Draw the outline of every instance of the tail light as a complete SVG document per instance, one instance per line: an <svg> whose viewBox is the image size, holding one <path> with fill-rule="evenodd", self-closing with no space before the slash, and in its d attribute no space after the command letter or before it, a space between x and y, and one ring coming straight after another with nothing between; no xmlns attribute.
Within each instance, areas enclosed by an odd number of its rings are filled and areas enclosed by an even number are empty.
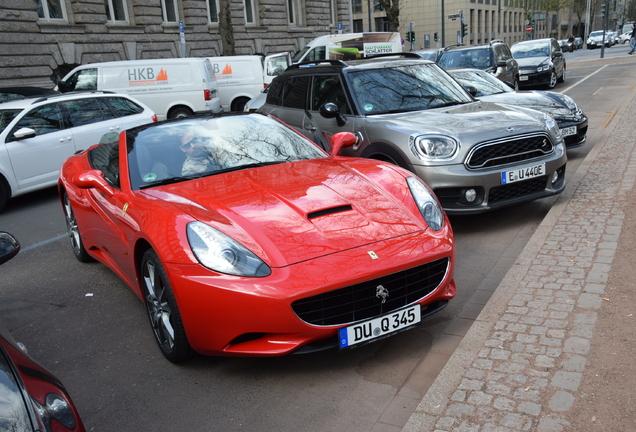
<svg viewBox="0 0 636 432"><path fill-rule="evenodd" d="M157 122L158 120L157 116L156 115L156 114L151 117L151 118L153 122Z"/></svg>
<svg viewBox="0 0 636 432"><path fill-rule="evenodd" d="M268 83L264 83L264 88L267 88L269 84Z"/></svg>
<svg viewBox="0 0 636 432"><path fill-rule="evenodd" d="M213 99L217 94L217 90L215 89L211 89L213 90L204 90L204 100L208 101Z"/></svg>

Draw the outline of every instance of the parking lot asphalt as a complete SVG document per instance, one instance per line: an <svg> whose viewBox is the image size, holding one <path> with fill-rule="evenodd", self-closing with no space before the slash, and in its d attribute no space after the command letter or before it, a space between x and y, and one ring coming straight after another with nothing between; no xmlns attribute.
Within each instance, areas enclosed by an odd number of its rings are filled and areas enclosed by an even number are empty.
<svg viewBox="0 0 636 432"><path fill-rule="evenodd" d="M636 270L613 267L619 242L627 237L633 242L636 234L622 228L628 204L636 201L636 137L633 124L636 117L636 86L632 85L624 103L606 125L594 132L603 135L571 178L565 191L558 199L453 354L405 426L402 432L449 431L491 432L526 431L554 432L572 430L568 417L581 395L581 386L588 364L588 356L594 344L603 344L603 338L595 335L595 328L610 277L623 276L615 273Z"/></svg>

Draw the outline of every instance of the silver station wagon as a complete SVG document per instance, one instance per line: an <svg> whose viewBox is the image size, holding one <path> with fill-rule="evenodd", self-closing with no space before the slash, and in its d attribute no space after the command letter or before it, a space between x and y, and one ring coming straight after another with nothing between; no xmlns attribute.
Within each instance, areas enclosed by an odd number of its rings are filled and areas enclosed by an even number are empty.
<svg viewBox="0 0 636 432"><path fill-rule="evenodd" d="M265 104L258 111L269 113L311 138L316 134L316 127L328 134L344 131L356 132L361 140L355 145L343 150L343 155L373 158L391 162L415 173L432 188L448 214L462 214L477 213L557 194L564 190L567 157L564 142L556 122L550 115L529 109L475 100L468 92L436 64L404 53L398 57L384 57L346 62L333 60L293 65L275 79L270 86Z"/></svg>

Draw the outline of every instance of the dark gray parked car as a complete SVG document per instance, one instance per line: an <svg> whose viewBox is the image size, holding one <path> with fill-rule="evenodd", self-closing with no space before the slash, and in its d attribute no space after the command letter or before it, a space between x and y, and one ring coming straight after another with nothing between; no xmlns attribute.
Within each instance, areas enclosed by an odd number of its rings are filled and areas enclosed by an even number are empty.
<svg viewBox="0 0 636 432"><path fill-rule="evenodd" d="M448 213L475 213L561 193L565 186L566 151L557 124L551 116L533 110L478 101L469 94L439 66L427 60L408 59L404 58L387 60L382 58L353 61L346 63L337 60L293 65L271 83L265 104L257 111L270 113L311 138L318 128L330 134L342 131L351 131L358 134L360 142L343 150L343 155L366 157L388 161L414 172L432 188Z"/></svg>
<svg viewBox="0 0 636 432"><path fill-rule="evenodd" d="M550 91L529 90L515 92L498 79L482 71L474 69L456 69L447 71L476 98L484 101L526 107L547 113L553 116L559 126L567 148L581 147L586 141L586 134L588 127L588 119L572 98L564 94Z"/></svg>
<svg viewBox="0 0 636 432"><path fill-rule="evenodd" d="M520 75L519 87L524 88L538 86L546 86L551 89L555 87L558 82L564 82L566 75L566 63L564 54L557 40L553 38L545 38L518 42L513 45L511 49L513 55L519 63Z"/></svg>

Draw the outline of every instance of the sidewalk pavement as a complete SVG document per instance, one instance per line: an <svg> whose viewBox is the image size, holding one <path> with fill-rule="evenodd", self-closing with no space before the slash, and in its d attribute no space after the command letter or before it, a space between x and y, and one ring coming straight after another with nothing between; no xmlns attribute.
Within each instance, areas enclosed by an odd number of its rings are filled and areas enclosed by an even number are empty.
<svg viewBox="0 0 636 432"><path fill-rule="evenodd" d="M403 432L453 431L472 432L505 432L522 431L557 432L570 430L567 415L577 400L593 338L595 327L621 235L634 236L633 232L622 232L623 220L628 203L636 201L636 133L633 125L636 118L636 92L632 90L603 135L571 178L569 185L554 205L445 366L405 426Z"/></svg>

